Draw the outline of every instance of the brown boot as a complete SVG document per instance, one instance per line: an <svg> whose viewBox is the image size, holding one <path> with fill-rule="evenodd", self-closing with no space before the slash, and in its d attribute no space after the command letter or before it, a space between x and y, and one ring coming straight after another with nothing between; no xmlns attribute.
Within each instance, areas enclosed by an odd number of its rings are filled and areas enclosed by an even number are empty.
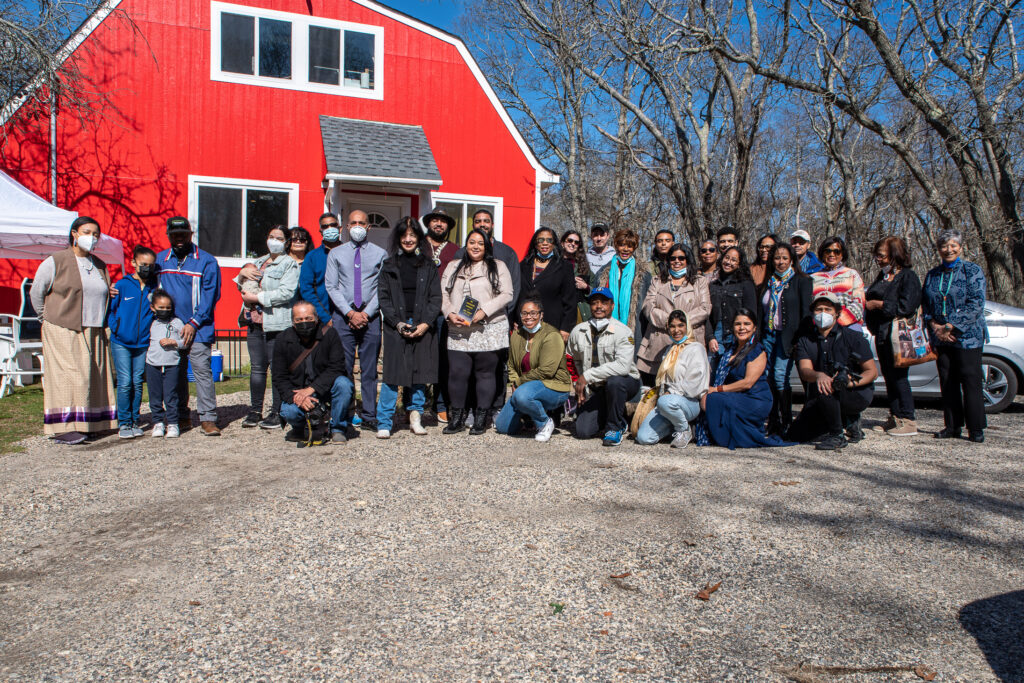
<svg viewBox="0 0 1024 683"><path fill-rule="evenodd" d="M202 435L207 436L220 436L221 432L217 426L215 422L209 421L202 421L201 424L201 431Z"/></svg>
<svg viewBox="0 0 1024 683"><path fill-rule="evenodd" d="M896 426L886 432L890 436L898 437L903 436L913 436L918 434L918 431L916 421L899 417L895 418Z"/></svg>

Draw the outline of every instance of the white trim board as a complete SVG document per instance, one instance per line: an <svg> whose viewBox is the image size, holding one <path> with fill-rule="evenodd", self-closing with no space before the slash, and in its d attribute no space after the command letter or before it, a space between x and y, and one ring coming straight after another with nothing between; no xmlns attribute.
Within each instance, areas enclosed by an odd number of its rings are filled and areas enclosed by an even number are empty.
<svg viewBox="0 0 1024 683"><path fill-rule="evenodd" d="M504 198L500 197L437 192L431 192L430 211L439 202L462 203L464 214L468 211L468 204L482 204L494 206L494 237L500 241L503 233L503 216ZM463 221L463 231L468 234L471 227L470 223L472 217L468 215L464 218L460 217ZM426 211L421 207L421 215L426 215Z"/></svg>

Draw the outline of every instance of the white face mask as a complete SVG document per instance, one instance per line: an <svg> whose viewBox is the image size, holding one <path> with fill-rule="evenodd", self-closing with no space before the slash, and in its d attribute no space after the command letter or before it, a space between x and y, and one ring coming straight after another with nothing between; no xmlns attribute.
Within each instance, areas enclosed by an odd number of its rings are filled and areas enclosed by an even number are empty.
<svg viewBox="0 0 1024 683"><path fill-rule="evenodd" d="M829 329L835 322L835 317L833 314L825 312L819 312L814 314L814 321L816 326L820 329Z"/></svg>
<svg viewBox="0 0 1024 683"><path fill-rule="evenodd" d="M542 320L533 327L526 327L524 324L524 328L528 333L532 334L536 333L540 329L542 325Z"/></svg>
<svg viewBox="0 0 1024 683"><path fill-rule="evenodd" d="M357 243L361 243L366 239L367 233L367 228L360 226L354 226L350 228L350 236L353 241Z"/></svg>
<svg viewBox="0 0 1024 683"><path fill-rule="evenodd" d="M590 323L597 331L602 332L608 327L610 320L609 318L605 318L601 319L591 318Z"/></svg>
<svg viewBox="0 0 1024 683"><path fill-rule="evenodd" d="M266 243L270 254L277 255L284 253L285 246L285 242L277 239L269 238Z"/></svg>
<svg viewBox="0 0 1024 683"><path fill-rule="evenodd" d="M80 235L76 241L76 246L87 253L90 253L95 246L98 240L96 236L92 235Z"/></svg>

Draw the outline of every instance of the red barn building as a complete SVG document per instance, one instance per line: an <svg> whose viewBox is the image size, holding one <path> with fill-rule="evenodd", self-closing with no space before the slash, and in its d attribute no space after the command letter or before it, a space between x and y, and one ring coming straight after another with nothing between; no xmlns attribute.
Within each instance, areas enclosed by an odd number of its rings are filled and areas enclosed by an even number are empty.
<svg viewBox="0 0 1024 683"><path fill-rule="evenodd" d="M85 122L57 108L55 137L50 134L50 110L15 100L0 115L4 136L0 149L0 168L45 198L51 198L51 181L56 179L56 204L98 219L104 229L130 247L141 242L158 250L166 247L165 220L172 215L188 215L196 229L198 245L216 256L226 272L216 327L234 327L241 300L229 280L248 258L264 252L265 231L274 224L304 225L316 236L317 217L327 209L343 215L356 208L367 212L378 231L370 233L376 242L401 215L420 215L438 203L459 219L457 240L476 207L488 207L495 214L497 235L521 253L539 222L541 188L559 180L534 155L460 39L372 0L107 0L70 40L64 52L104 101L95 119ZM13 287L35 270L36 262L6 262L0 271L0 286Z"/></svg>

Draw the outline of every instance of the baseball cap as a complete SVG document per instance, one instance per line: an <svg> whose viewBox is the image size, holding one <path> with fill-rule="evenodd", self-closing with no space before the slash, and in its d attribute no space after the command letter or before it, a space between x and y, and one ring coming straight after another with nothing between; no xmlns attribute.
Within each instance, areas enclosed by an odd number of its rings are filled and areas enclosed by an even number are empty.
<svg viewBox="0 0 1024 683"><path fill-rule="evenodd" d="M800 229L792 232L789 239L799 238L805 241L810 242L810 234L805 230Z"/></svg>
<svg viewBox="0 0 1024 683"><path fill-rule="evenodd" d="M587 297L588 302L595 297L603 297L608 299L614 301L613 295L610 289L606 287L593 288Z"/></svg>
<svg viewBox="0 0 1024 683"><path fill-rule="evenodd" d="M191 232L192 230L191 226L187 218L179 216L168 218L167 223L167 233L187 231L187 232Z"/></svg>
<svg viewBox="0 0 1024 683"><path fill-rule="evenodd" d="M590 234L599 233L608 233L608 228L606 224L600 223L594 223L590 228Z"/></svg>
<svg viewBox="0 0 1024 683"><path fill-rule="evenodd" d="M843 304L840 298L837 294L830 292L823 292L814 296L811 303L812 308L819 300L827 300L837 308L842 308Z"/></svg>

